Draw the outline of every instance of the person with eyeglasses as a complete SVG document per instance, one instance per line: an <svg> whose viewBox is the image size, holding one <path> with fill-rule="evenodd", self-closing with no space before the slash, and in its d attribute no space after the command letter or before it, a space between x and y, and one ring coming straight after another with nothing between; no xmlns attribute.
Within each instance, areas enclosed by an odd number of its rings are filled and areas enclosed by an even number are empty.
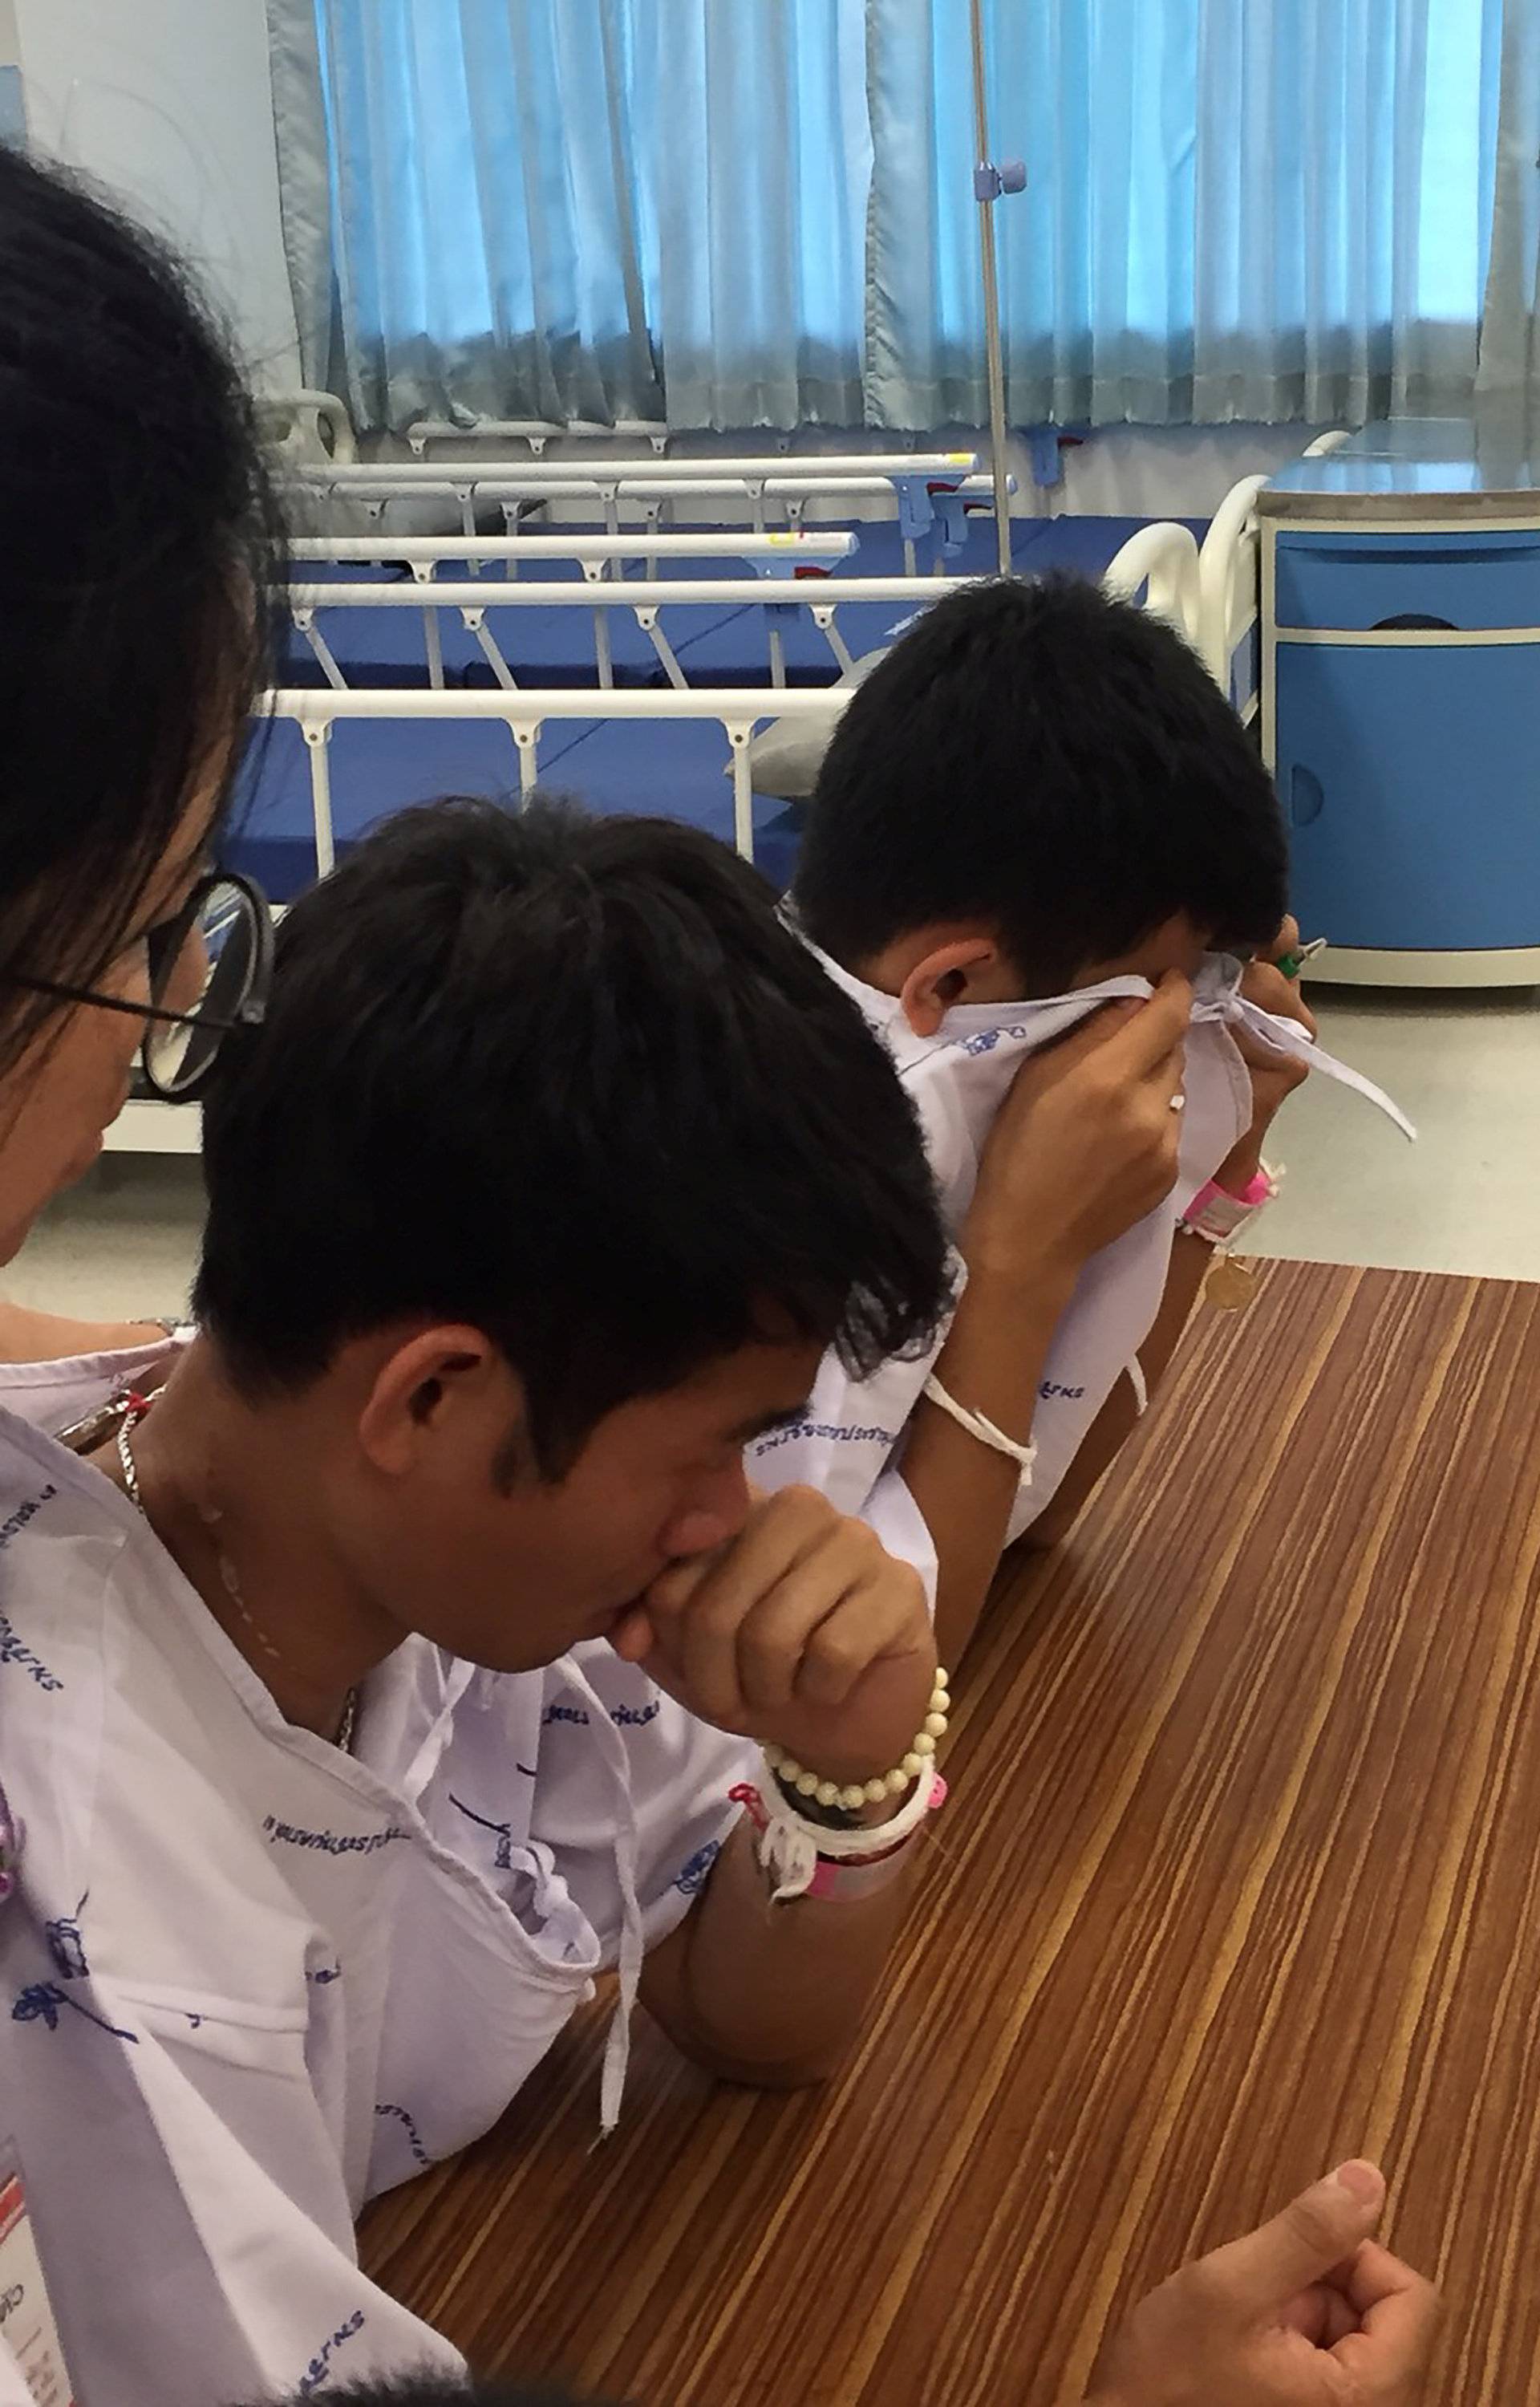
<svg viewBox="0 0 1540 2407"><path fill-rule="evenodd" d="M197 1098L224 1032L259 1013L272 949L269 912L254 886L217 871L220 834L250 706L267 658L265 597L280 546L279 522L242 380L173 263L89 195L7 150L0 154L0 611L7 635L0 652L0 1266L13 1258L42 1206L92 1166L138 1074L142 1090L173 1102ZM77 1368L50 1374L52 1359L117 1348L143 1358L165 1344L160 1327L69 1321L0 1302L0 1359L32 1367L13 1383L12 1405L48 1422L86 1393Z"/></svg>
<svg viewBox="0 0 1540 2407"><path fill-rule="evenodd" d="M201 1092L224 1036L261 1021L271 956L266 908L253 888L219 873L220 836L247 715L261 678L278 534L247 395L217 336L167 258L90 194L0 149L0 1264L13 1258L41 1208L92 1163L139 1068L152 1093L189 1101ZM35 1885L78 1758L68 1743L32 1748L25 1805L3 1794L16 1753L0 1719L0 1942L24 1930L45 1954L0 2002L0 2030L56 2052L54 2088L78 2179L61 2185L48 2149L12 2142L31 2109L27 2075L0 2087L0 2396L48 2395L50 2278L77 2298L88 2333L128 2295L166 2298L200 2240L188 2200L150 2217L127 2195L103 2245L80 2262L78 2217L113 2176L137 2072L131 2038L96 2027L79 1919L88 1901L44 1897ZM1151 2297L1114 2335L1095 2396L1109 2407L1184 2407L1188 2400L1315 2407L1351 2396L1401 2407L1417 2396L1434 2314L1428 2286L1369 2243L1383 2185L1351 2170L1293 2212L1292 2243L1222 2250ZM20 1624L49 1593L53 1560L79 1571L78 1546L53 1557L44 1504L65 1490L99 1515L107 1484L48 1436L78 1403L165 1347L160 1331L77 1329L11 1310L0 1321L0 1461L35 1466L38 1479L0 1519L0 1716L60 1700L60 1678ZM139 2377L114 2364L84 2393L91 2407L127 2398L218 2404L218 2365L200 2361L183 2327L149 2323ZM119 2071L121 2088L85 2095L56 2076L83 2033ZM250 2199L254 2250L296 2215L278 2169ZM323 1766L335 1741L304 1740ZM274 2292L275 2322L295 2305ZM187 2001L191 2029L210 2002Z"/></svg>

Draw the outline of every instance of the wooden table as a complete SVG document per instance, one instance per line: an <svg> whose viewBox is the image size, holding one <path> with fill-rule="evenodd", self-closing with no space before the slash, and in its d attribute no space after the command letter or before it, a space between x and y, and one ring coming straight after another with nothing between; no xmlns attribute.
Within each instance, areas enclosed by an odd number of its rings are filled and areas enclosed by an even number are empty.
<svg viewBox="0 0 1540 2407"><path fill-rule="evenodd" d="M1392 2178L1392 2243L1443 2282L1451 2309L1436 2397L1442 2407L1516 2407L1540 2393L1540 1288L1280 1264L1247 1315L1202 1314L1160 1407L1057 1557L1010 1570L961 1688L948 1769L954 1780L887 1987L856 2059L826 2093L778 2098L713 2089L640 2019L621 2134L596 2154L600 2023L576 2027L485 2143L376 2207L364 2230L369 2267L488 2370L554 2371L645 2407L1038 2407L1077 2395L1108 2316L1188 2256L1240 2229L1350 2152L1379 2157Z"/></svg>

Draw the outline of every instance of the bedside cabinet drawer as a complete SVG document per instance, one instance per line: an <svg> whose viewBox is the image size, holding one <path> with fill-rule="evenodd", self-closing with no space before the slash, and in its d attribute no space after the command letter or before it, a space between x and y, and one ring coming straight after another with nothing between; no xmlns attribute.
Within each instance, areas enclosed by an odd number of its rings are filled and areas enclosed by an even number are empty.
<svg viewBox="0 0 1540 2407"><path fill-rule="evenodd" d="M1340 647L1279 645L1277 657L1276 772L1279 797L1290 823L1293 907L1308 935L1323 935L1340 947L1399 950L1480 950L1540 946L1540 646Z"/></svg>
<svg viewBox="0 0 1540 2407"><path fill-rule="evenodd" d="M1274 618L1276 628L1351 632L1405 625L1463 630L1540 628L1540 533L1534 532L1420 536L1347 536L1280 531L1276 537Z"/></svg>

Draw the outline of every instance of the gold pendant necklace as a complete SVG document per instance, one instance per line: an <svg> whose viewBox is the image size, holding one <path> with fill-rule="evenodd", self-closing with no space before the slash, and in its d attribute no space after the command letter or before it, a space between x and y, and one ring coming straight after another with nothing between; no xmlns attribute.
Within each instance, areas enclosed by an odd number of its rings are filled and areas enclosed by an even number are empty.
<svg viewBox="0 0 1540 2407"><path fill-rule="evenodd" d="M212 1532L214 1516L204 1517L209 1529L221 1584L232 1606L264 1656L276 1662L284 1660L281 1652L248 1611L233 1563ZM132 1395L127 1398L116 1431L116 1448L129 1499L143 1517L148 1518L131 1444L131 1432L150 1408L148 1401ZM357 1722L359 1691L356 1686L347 1691L339 1726L332 1743L344 1753L350 1753Z"/></svg>

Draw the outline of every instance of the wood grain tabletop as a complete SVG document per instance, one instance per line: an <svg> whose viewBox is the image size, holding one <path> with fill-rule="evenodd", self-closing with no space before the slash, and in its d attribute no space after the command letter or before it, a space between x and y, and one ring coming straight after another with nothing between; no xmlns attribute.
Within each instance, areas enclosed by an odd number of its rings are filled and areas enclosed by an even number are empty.
<svg viewBox="0 0 1540 2407"><path fill-rule="evenodd" d="M713 2087L640 2017L621 2131L597 2150L600 2011L575 2024L491 2136L371 2210L362 2239L368 2267L488 2371L555 2373L643 2407L1050 2407L1079 2396L1108 2317L1186 2257L1251 2224L1349 2153L1379 2158L1392 2178L1391 2243L1443 2283L1450 2312L1434 2398L1446 2407L1522 2407L1540 2394L1540 1287L1274 1264L1246 1314L1200 1313L1160 1405L1059 1551L1009 1564L955 1697L948 1809L936 1819L889 1982L846 2072L824 2092L774 2098Z"/></svg>

